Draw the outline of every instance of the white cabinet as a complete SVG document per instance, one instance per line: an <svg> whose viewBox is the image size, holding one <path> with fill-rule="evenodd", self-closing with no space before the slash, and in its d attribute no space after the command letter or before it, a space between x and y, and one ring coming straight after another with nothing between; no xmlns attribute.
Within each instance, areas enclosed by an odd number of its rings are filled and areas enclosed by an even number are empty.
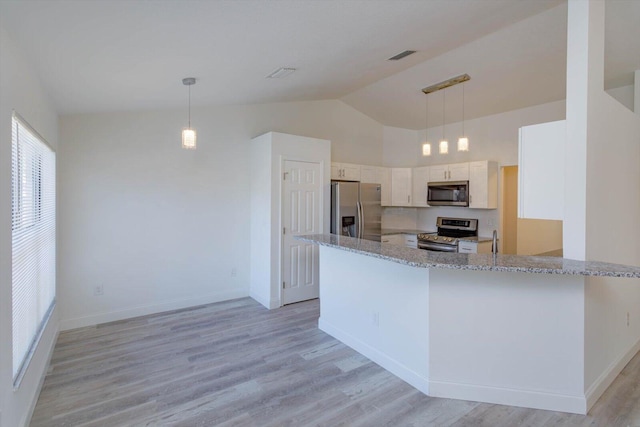
<svg viewBox="0 0 640 427"><path fill-rule="evenodd" d="M367 183L382 184L382 177L384 168L375 166L368 166L362 165L360 168L360 182Z"/></svg>
<svg viewBox="0 0 640 427"><path fill-rule="evenodd" d="M497 209L498 179L498 162L486 161L469 162L469 207L483 209Z"/></svg>
<svg viewBox="0 0 640 427"><path fill-rule="evenodd" d="M381 206L392 206L391 193L391 168L380 168L381 202Z"/></svg>
<svg viewBox="0 0 640 427"><path fill-rule="evenodd" d="M340 163L332 163L331 168L331 179L350 181L360 181L361 175L361 166L356 164Z"/></svg>
<svg viewBox="0 0 640 427"><path fill-rule="evenodd" d="M391 235L386 235L382 236L381 241L381 243L386 244L392 245L401 246L405 245L405 238L403 234L393 234Z"/></svg>
<svg viewBox="0 0 640 427"><path fill-rule="evenodd" d="M412 196L413 206L420 207L428 207L427 200L427 184L429 180L429 174L430 168L425 166L412 169Z"/></svg>
<svg viewBox="0 0 640 427"><path fill-rule="evenodd" d="M411 206L412 185L411 172L412 172L411 168L391 168L391 206Z"/></svg>
<svg viewBox="0 0 640 427"><path fill-rule="evenodd" d="M564 215L564 189L566 120L521 127L519 135L518 218L538 219L562 220Z"/></svg>
<svg viewBox="0 0 640 427"><path fill-rule="evenodd" d="M404 245L407 247L416 249L418 248L417 243L417 235L415 234L404 234Z"/></svg>
<svg viewBox="0 0 640 427"><path fill-rule="evenodd" d="M460 241L458 245L458 253L491 253L492 242L490 241L476 242L464 241Z"/></svg>
<svg viewBox="0 0 640 427"><path fill-rule="evenodd" d="M381 243L391 245L401 246L405 246L411 248L417 249L417 235L413 234L392 234L390 235L384 235L381 239Z"/></svg>
<svg viewBox="0 0 640 427"><path fill-rule="evenodd" d="M457 181L464 181L469 180L469 163L460 163L456 164L440 165L430 167L429 176L429 181L432 182Z"/></svg>

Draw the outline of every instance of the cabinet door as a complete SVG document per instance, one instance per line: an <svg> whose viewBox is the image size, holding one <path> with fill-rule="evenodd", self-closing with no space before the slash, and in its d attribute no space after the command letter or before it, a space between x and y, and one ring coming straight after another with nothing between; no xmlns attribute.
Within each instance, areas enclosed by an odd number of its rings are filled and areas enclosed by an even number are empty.
<svg viewBox="0 0 640 427"><path fill-rule="evenodd" d="M411 206L411 195L412 189L411 168L392 168L391 179L391 189L392 206Z"/></svg>
<svg viewBox="0 0 640 427"><path fill-rule="evenodd" d="M331 166L331 179L333 179L337 180L342 179L341 172L341 164L337 163L332 163Z"/></svg>
<svg viewBox="0 0 640 427"><path fill-rule="evenodd" d="M381 206L392 206L392 202L391 197L392 188L391 169L382 167L384 168L380 168L381 202Z"/></svg>
<svg viewBox="0 0 640 427"><path fill-rule="evenodd" d="M464 181L469 180L470 173L469 168L469 163L461 163L457 164L452 164L448 165L448 180L453 181Z"/></svg>
<svg viewBox="0 0 640 427"><path fill-rule="evenodd" d="M418 248L417 243L417 235L413 234L412 235L406 234L404 236L404 243L407 247L416 249Z"/></svg>
<svg viewBox="0 0 640 427"><path fill-rule="evenodd" d="M429 171L429 182L440 182L447 181L448 171L448 165L439 165L435 166L430 166Z"/></svg>
<svg viewBox="0 0 640 427"><path fill-rule="evenodd" d="M405 239L403 234L395 234L391 235L386 235L381 237L381 243L386 244L392 245L401 246L405 245Z"/></svg>
<svg viewBox="0 0 640 427"><path fill-rule="evenodd" d="M363 183L367 183L382 184L381 169L380 167L370 166L366 166L362 165L360 173L360 181Z"/></svg>
<svg viewBox="0 0 640 427"><path fill-rule="evenodd" d="M470 201L469 208L492 209L497 209L498 179L498 167L496 162L482 161L469 163L469 189Z"/></svg>
<svg viewBox="0 0 640 427"><path fill-rule="evenodd" d="M360 165L352 164L347 164L343 163L342 165L343 175L343 179L350 181L360 181L361 175L361 169Z"/></svg>
<svg viewBox="0 0 640 427"><path fill-rule="evenodd" d="M461 253L477 253L478 249L478 244L475 242L464 241L460 241L458 245L458 252Z"/></svg>
<svg viewBox="0 0 640 427"><path fill-rule="evenodd" d="M427 207L427 184L429 180L430 167L419 167L412 170L412 196L413 206L423 207Z"/></svg>
<svg viewBox="0 0 640 427"><path fill-rule="evenodd" d="M520 128L518 184L518 218L540 219L562 220L564 215L564 188L566 120L527 126Z"/></svg>

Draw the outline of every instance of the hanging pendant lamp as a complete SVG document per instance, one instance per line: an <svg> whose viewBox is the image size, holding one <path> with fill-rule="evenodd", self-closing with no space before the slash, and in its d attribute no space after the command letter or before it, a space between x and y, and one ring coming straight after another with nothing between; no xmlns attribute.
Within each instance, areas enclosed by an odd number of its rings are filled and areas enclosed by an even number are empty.
<svg viewBox="0 0 640 427"><path fill-rule="evenodd" d="M428 97L426 97L426 106L425 125L426 123L425 132L425 143L423 143L422 148L422 155L425 156L430 156L431 154L431 144L429 143L428 136Z"/></svg>
<svg viewBox="0 0 640 427"><path fill-rule="evenodd" d="M469 151L469 141L466 136L464 128L465 120L465 104L464 89L465 85L463 82L462 87L462 134L458 141L457 147L458 151Z"/></svg>
<svg viewBox="0 0 640 427"><path fill-rule="evenodd" d="M448 142L445 138L445 127L446 123L445 116L445 102L446 89L444 89L443 92L443 117L442 132L443 134L442 139L439 144L439 153L442 154L448 154Z"/></svg>
<svg viewBox="0 0 640 427"><path fill-rule="evenodd" d="M183 84L188 86L189 90L188 124L188 128L183 128L182 133L182 148L185 149L196 150L196 133L195 129L191 128L190 115L191 85L195 85L196 79L192 77L189 78L185 78L182 80Z"/></svg>

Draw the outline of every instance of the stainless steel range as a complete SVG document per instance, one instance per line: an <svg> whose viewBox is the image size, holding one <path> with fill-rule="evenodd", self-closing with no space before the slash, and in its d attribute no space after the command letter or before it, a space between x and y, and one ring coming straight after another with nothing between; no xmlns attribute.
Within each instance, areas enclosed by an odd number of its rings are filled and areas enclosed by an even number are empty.
<svg viewBox="0 0 640 427"><path fill-rule="evenodd" d="M422 233L418 234L418 248L432 251L451 252L458 252L458 246L459 238L464 237L478 236L478 219L437 217L437 233Z"/></svg>

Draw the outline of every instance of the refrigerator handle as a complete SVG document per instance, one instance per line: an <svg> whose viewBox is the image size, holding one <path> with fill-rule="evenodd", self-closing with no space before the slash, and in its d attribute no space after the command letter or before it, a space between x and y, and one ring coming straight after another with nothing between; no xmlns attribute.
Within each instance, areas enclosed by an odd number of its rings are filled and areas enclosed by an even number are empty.
<svg viewBox="0 0 640 427"><path fill-rule="evenodd" d="M361 202L357 202L357 206L359 223L357 237L361 239L363 238L364 230L364 218L363 207Z"/></svg>

